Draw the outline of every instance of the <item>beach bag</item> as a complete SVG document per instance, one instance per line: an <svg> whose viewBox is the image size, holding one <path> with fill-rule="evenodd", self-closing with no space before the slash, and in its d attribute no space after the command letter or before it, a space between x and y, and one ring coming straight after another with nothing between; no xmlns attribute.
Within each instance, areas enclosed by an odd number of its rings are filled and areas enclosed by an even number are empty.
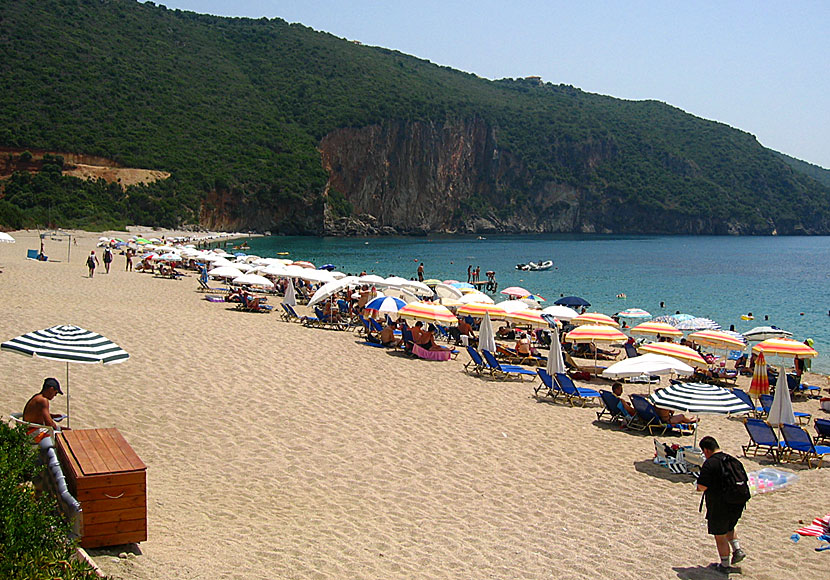
<svg viewBox="0 0 830 580"><path fill-rule="evenodd" d="M722 497L725 503L735 505L745 505L751 496L749 485L749 479L742 463L736 458L724 453L721 461L723 481Z"/></svg>

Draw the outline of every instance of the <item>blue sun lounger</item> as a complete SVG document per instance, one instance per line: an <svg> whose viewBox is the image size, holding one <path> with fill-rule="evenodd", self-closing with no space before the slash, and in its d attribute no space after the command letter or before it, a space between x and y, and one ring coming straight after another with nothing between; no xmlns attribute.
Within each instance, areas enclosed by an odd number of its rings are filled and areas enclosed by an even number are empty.
<svg viewBox="0 0 830 580"><path fill-rule="evenodd" d="M643 424L642 430L648 428L649 432L653 434L655 430L661 430L661 434L673 433L686 434L693 434L696 429L696 424L672 424L664 422L659 416L653 404L646 398L636 394L632 394L630 398L640 420Z"/></svg>
<svg viewBox="0 0 830 580"><path fill-rule="evenodd" d="M554 378L562 391L566 396L569 403L573 406L575 400L580 402L580 406L584 406L587 402L592 400L601 399L601 394L595 389L583 387L577 387L571 378L567 375L563 373L556 373Z"/></svg>
<svg viewBox="0 0 830 580"><path fill-rule="evenodd" d="M562 392L558 384L548 372L545 368L539 367L536 372L541 381L539 385L534 388L534 393L537 398L541 398L539 392L546 389L548 391L544 394L541 397L549 397L555 401L556 399Z"/></svg>
<svg viewBox="0 0 830 580"><path fill-rule="evenodd" d="M830 446L816 446L808 432L798 425L793 425L784 423L780 426L782 435L785 441L785 446L786 458L789 459L793 454L797 455L800 461L807 464L808 468L812 468L812 461L818 461L816 467L821 467L825 456L830 456Z"/></svg>
<svg viewBox="0 0 830 580"><path fill-rule="evenodd" d="M747 445L741 446L745 457L751 451L755 457L761 452L765 455L771 457L776 463L784 447L784 443L779 441L774 429L767 423L761 419L755 418L746 418L744 424L750 439Z"/></svg>
<svg viewBox="0 0 830 580"><path fill-rule="evenodd" d="M516 365L501 365L491 351L483 349L481 350L485 362L493 377L505 379L511 377L517 377L522 381L524 376L536 376L535 371Z"/></svg>

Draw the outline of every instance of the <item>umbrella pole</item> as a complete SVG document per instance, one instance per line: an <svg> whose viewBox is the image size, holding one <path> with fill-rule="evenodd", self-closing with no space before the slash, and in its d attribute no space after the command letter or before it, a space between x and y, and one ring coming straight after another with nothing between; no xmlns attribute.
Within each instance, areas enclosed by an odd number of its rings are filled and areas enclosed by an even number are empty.
<svg viewBox="0 0 830 580"><path fill-rule="evenodd" d="M70 421L69 414L70 408L69 391L70 393L69 384L69 363L67 360L66 365L66 378L65 382L66 386L66 402L67 410L66 415L67 415L66 419L67 423L66 426L70 428Z"/></svg>

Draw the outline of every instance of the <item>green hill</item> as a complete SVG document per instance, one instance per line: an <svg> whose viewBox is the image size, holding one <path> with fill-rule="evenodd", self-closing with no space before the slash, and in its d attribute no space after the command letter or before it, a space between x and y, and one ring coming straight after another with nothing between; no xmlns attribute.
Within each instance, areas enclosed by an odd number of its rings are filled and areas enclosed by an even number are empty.
<svg viewBox="0 0 830 580"><path fill-rule="evenodd" d="M17 172L1 184L0 223L13 227L34 223L93 227L128 222L170 226L193 223L211 227L298 232L554 231L732 233L830 233L830 188L760 145L752 135L689 115L662 103L625 101L529 80L489 81L386 49L364 46L277 19L218 18L124 0L1 0L0 15L0 146L76 153L108 158L124 166L169 171L168 180L126 188L64 176L58 163L37 173Z"/></svg>

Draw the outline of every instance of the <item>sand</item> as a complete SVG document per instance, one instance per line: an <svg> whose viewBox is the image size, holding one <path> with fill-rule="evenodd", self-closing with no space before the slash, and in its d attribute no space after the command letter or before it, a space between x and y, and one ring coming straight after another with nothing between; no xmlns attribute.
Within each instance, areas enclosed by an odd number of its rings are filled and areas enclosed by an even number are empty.
<svg viewBox="0 0 830 580"><path fill-rule="evenodd" d="M38 248L36 233L16 232L17 244L0 244L1 340L64 322L103 333L130 353L129 362L113 366L73 365L70 369L71 418L74 428L117 427L147 465L149 539L128 559L116 557L125 547L90 551L99 566L115 579L367 578L719 578L704 567L717 559L691 480L653 464L653 437L596 423L595 409L535 401L532 382L498 382L465 375L466 353L449 362L425 362L361 345L357 334L306 328L271 315L243 313L201 299L195 275L175 281L124 271L124 258L117 255L111 273L88 278L83 260L99 236L87 233L73 250L72 262L40 263L24 259L26 248ZM815 552L812 537L793 545L788 539L800 522L830 512L830 468L815 470L786 466L801 477L791 488L753 498L737 530L750 557L741 565L743 579L826 578L830 555ZM18 411L47 375L64 379L64 364L0 352L2 413ZM739 420L704 416L700 435L713 434L727 451L737 455L748 438ZM46 240L46 253L65 261L65 246ZM820 414L817 401L797 402L794 408ZM658 437L662 440L690 444L691 438ZM744 459L748 471L767 464ZM65 400L58 396L52 410L64 409Z"/></svg>

